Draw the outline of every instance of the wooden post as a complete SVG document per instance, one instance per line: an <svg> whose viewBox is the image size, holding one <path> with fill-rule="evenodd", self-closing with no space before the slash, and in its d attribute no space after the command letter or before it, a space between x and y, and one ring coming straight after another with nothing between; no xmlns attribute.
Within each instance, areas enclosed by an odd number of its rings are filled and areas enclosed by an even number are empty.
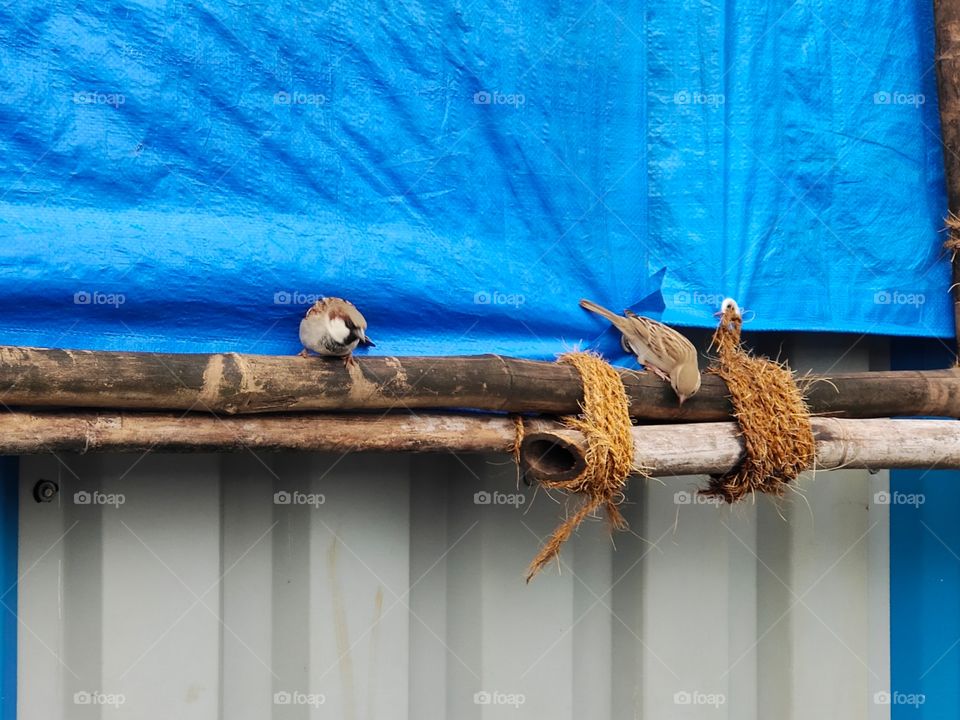
<svg viewBox="0 0 960 720"><path fill-rule="evenodd" d="M9 407L64 407L133 410L172 410L236 414L314 411L334 412L403 409L464 409L520 413L570 414L579 412L583 392L577 370L566 364L530 361L490 355L458 357L367 357L348 368L335 359L229 354L161 354L39 349L0 346L0 403ZM813 414L849 417L884 417L914 415L960 417L960 369L858 373L830 375L829 382L811 382L806 395ZM624 370L620 372L629 397L631 416L648 420L690 422L727 420L731 412L726 387L716 375L704 374L701 391L681 407L671 387L652 374Z"/></svg>
<svg viewBox="0 0 960 720"><path fill-rule="evenodd" d="M934 0L935 33L936 37L935 62L937 75L939 110L946 179L948 210L953 217L960 217L960 0ZM958 343L960 347L960 253L954 252L952 263L952 277L955 321ZM959 232L951 228L951 240L960 238Z"/></svg>

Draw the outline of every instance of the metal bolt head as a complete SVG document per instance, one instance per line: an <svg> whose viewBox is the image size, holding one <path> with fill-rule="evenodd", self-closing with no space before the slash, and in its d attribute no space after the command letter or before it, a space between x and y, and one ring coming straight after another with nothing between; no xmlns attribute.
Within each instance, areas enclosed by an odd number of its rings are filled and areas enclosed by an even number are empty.
<svg viewBox="0 0 960 720"><path fill-rule="evenodd" d="M41 479L35 483L33 490L33 495L36 502L41 503L47 503L52 502L59 492L59 486L53 481Z"/></svg>

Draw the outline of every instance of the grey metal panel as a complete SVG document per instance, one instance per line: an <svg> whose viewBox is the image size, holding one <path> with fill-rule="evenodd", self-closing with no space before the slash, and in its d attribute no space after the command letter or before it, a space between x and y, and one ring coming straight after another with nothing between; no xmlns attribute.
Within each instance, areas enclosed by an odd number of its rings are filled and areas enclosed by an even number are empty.
<svg viewBox="0 0 960 720"><path fill-rule="evenodd" d="M644 560L644 609L642 619L643 674L642 717L754 717L756 662L753 644L757 635L755 620L756 566L751 560L756 540L753 506L718 507L714 504L694 504L696 485L693 478L675 478L663 484L649 483L644 500L648 514L647 537L658 545ZM675 502L691 498L690 504Z"/></svg>
<svg viewBox="0 0 960 720"><path fill-rule="evenodd" d="M259 460L247 454L222 456L220 470L222 477L221 561L219 571L222 578L219 597L223 623L221 627L221 675L220 702L223 717L250 720L271 717L275 667L286 655L274 659L272 650L274 637L283 637L283 628L274 628L281 604L275 601L275 589L286 590L287 583L275 583L275 551L284 545L275 541L278 537L273 501L274 481L270 466L274 458L263 454ZM285 638L293 652L296 638ZM286 558L282 557L276 566L281 568Z"/></svg>
<svg viewBox="0 0 960 720"><path fill-rule="evenodd" d="M806 503L786 523L766 500L734 508L675 504L675 493L694 488L693 478L633 486L627 511L635 533L610 538L600 520L586 525L555 564L527 587L522 571L564 509L541 492L522 506L474 504L477 489L515 493L515 471L493 459L417 458L350 457L329 471L331 456L282 456L259 461L241 456L150 456L122 478L130 457L100 456L68 461L81 480L59 470L63 501L80 488L125 494L123 506L37 505L27 492L37 476L57 476L59 464L51 458L26 458L23 469L20 683L22 718L151 717L307 718L310 705L276 705L275 693L323 696L323 711L342 718L494 717L508 708L476 702L521 703L512 717L763 717L757 706L782 709L785 717L801 717L811 708L848 704L863 715L872 663L887 650L876 646L876 627L885 623L886 580L876 567L878 546L856 542L869 485L859 473L834 473L807 484ZM117 709L75 705L74 692L124 693L125 703ZM325 495L318 507L273 504L273 494L284 490ZM707 703L711 694L723 697L723 706L686 705L678 692Z"/></svg>
<svg viewBox="0 0 960 720"><path fill-rule="evenodd" d="M20 621L18 628L18 714L20 718L54 718L67 717L64 711L64 685L79 675L68 665L63 635L64 618L61 592L65 531L68 536L74 528L64 528L64 513L23 497L23 492L30 493L35 482L40 478L57 479L59 474L56 462L52 457L24 458L21 464L20 540L18 597ZM92 666L99 667L99 642L89 647ZM91 557L91 577L99 578L98 555ZM88 616L86 620L91 623L95 618Z"/></svg>
<svg viewBox="0 0 960 720"><path fill-rule="evenodd" d="M448 680L448 651L444 645L447 633L448 579L447 562L448 550L475 528L468 527L464 532L448 541L450 519L447 511L448 493L454 492L461 486L468 488L472 485L463 477L463 468L453 456L415 458L412 465L413 480L410 485L410 518L411 522L409 604L412 616L417 618L410 626L410 639L405 660L409 669L409 718L445 718ZM405 717L399 713L394 717Z"/></svg>
<svg viewBox="0 0 960 720"><path fill-rule="evenodd" d="M766 615L782 614L787 636L786 647L766 638L760 644L768 660L787 655L793 662L778 671L781 678L790 678L786 711L781 717L800 718L827 714L840 717L885 717L887 708L872 703L874 689L889 688L889 646L877 643L877 634L889 638L889 567L884 539L889 535L889 514L886 507L873 502L874 493L888 484L887 474L876 478L863 471L840 471L828 473L807 473L800 481L804 502L794 501L783 507L780 526L770 517L771 507L762 508L769 520L763 540L776 536L783 542L781 555L768 564L771 570L761 589L773 587L778 607L767 606ZM795 342L790 361L801 373L809 370L826 374L870 369L870 343L850 342L850 337L821 336L816 344ZM761 716L768 716L767 708L762 707Z"/></svg>

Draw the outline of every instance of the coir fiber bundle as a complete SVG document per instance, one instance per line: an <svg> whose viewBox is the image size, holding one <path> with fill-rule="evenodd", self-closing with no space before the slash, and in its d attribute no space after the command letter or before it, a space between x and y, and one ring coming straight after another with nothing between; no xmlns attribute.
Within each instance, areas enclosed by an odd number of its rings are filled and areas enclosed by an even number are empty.
<svg viewBox="0 0 960 720"><path fill-rule="evenodd" d="M700 492L705 495L719 497L730 503L740 500L749 493L760 492L782 496L787 486L812 464L815 456L815 441L811 427L809 411L792 372L787 366L763 357L756 357L743 349L740 339L742 319L739 309L731 300L724 303L721 321L713 337L713 344L718 350L718 359L710 371L720 376L727 385L734 410L745 444L745 457L733 470L721 476L712 477L708 489Z"/></svg>
<svg viewBox="0 0 960 720"><path fill-rule="evenodd" d="M581 376L584 396L581 416L563 418L564 424L583 433L587 441L586 468L579 476L569 480L542 482L544 488L561 490L584 498L579 508L559 525L529 566L527 576L527 583L552 559L558 555L561 547L583 520L599 508L604 507L613 529L624 529L628 525L617 507L623 500L623 492L633 464L633 444L630 432L631 424L628 408L628 398L618 373L598 355L581 351L562 355L557 361L573 365Z"/></svg>

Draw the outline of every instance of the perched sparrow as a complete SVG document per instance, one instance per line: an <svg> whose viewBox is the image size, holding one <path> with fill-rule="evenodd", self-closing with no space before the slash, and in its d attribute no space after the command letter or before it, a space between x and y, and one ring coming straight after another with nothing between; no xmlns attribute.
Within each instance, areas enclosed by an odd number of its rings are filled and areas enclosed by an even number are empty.
<svg viewBox="0 0 960 720"><path fill-rule="evenodd" d="M635 355L640 363L668 382L679 397L681 405L699 390L701 381L696 348L688 339L663 323L635 314L627 309L624 316L619 316L596 304L584 299L580 301L580 306L609 320L622 334L621 343L625 351Z"/></svg>
<svg viewBox="0 0 960 720"><path fill-rule="evenodd" d="M732 298L727 297L723 300L721 305L720 314L724 313L726 310L731 309L735 311L738 316L742 314L740 310L739 306L736 301Z"/></svg>
<svg viewBox="0 0 960 720"><path fill-rule="evenodd" d="M360 344L371 346L375 345L365 334L367 324L365 319L352 303L339 298L326 297L319 300L309 309L300 324L299 337L304 348L299 355L306 357L309 349L323 356L343 357L346 365L353 364L352 352Z"/></svg>
<svg viewBox="0 0 960 720"><path fill-rule="evenodd" d="M737 302L732 298L727 297L722 302L720 310L714 314L714 317L727 319L728 328L732 330L734 326L742 324L742 312Z"/></svg>

